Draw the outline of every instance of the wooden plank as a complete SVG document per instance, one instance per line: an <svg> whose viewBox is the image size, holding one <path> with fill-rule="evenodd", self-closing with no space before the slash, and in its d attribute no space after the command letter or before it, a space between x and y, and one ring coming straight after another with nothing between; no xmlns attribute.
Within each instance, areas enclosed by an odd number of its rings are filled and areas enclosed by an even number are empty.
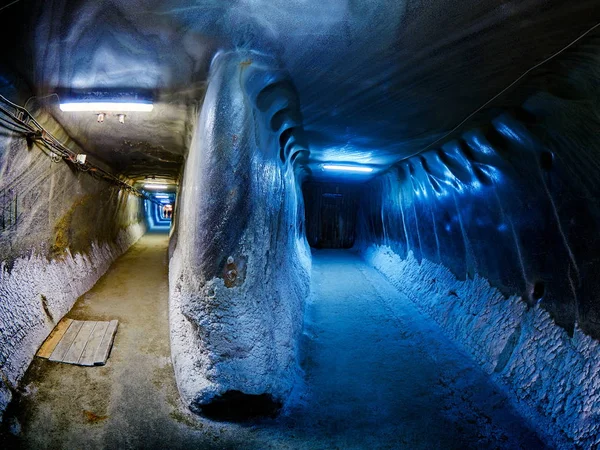
<svg viewBox="0 0 600 450"><path fill-rule="evenodd" d="M79 331L75 339L69 349L65 354L62 361L66 363L73 364L78 364L81 357L92 332L95 328L96 322L92 321L85 321Z"/></svg>
<svg viewBox="0 0 600 450"><path fill-rule="evenodd" d="M73 320L65 333L60 341L56 346L49 358L50 361L62 361L64 356L68 351L80 330L83 324L82 321Z"/></svg>
<svg viewBox="0 0 600 450"><path fill-rule="evenodd" d="M96 353L102 342L107 329L110 323L106 321L97 322L80 359L78 364L85 366L95 366L95 357Z"/></svg>
<svg viewBox="0 0 600 450"><path fill-rule="evenodd" d="M71 324L72 319L67 318L63 318L55 327L37 352L36 356L44 358L49 358L58 343L62 338Z"/></svg>
<svg viewBox="0 0 600 450"><path fill-rule="evenodd" d="M112 319L109 324L101 344L98 349L96 353L95 361L95 365L104 365L110 353L113 343L117 328L118 321Z"/></svg>

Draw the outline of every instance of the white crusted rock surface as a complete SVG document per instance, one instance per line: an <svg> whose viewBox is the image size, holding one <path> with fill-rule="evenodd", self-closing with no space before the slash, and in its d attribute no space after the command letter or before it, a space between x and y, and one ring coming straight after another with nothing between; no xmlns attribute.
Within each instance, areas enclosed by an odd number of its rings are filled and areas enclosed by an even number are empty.
<svg viewBox="0 0 600 450"><path fill-rule="evenodd" d="M276 85L267 65L262 66L260 54L220 54L213 63L209 84L188 157L180 193L175 247L170 262L170 317L172 357L179 391L189 407L197 411L227 392L270 396L276 403L284 403L299 373L298 348L302 327L304 301L309 292L310 254L304 233L297 231L303 212L300 190L292 165L280 159L280 136L272 130L269 117L277 112L276 106L294 94L286 84ZM254 85L259 99L255 107ZM265 88L264 81L271 84L272 89Z"/></svg>
<svg viewBox="0 0 600 450"><path fill-rule="evenodd" d="M11 389L15 388L31 362L37 350L54 327L70 309L79 296L89 290L106 271L113 261L141 237L145 230L143 224L137 223L121 231L114 244L93 242L88 252L72 254L68 249L62 258L49 261L45 257L34 255L17 259L9 271L4 262L0 267L0 360L2 382L0 393L0 412L4 411L11 399Z"/></svg>
<svg viewBox="0 0 600 450"><path fill-rule="evenodd" d="M459 281L446 267L423 259L420 264L410 251L406 259L402 259L387 246L369 246L362 251L363 258L381 272L400 290L409 296L417 306L435 320L453 340L466 349L512 398L524 415L537 424L540 431L552 444L560 448L572 448L573 443L581 448L597 448L600 444L600 343L583 333L576 327L572 338L553 321L548 313L538 306L529 309L524 301L517 297L506 298L481 277Z"/></svg>

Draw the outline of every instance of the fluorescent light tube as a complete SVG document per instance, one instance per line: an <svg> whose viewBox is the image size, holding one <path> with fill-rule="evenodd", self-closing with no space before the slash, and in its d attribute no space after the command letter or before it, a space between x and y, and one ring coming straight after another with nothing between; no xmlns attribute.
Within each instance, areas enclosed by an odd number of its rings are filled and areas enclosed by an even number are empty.
<svg viewBox="0 0 600 450"><path fill-rule="evenodd" d="M167 189L168 187L167 185L161 184L146 184L145 183L144 188L149 189Z"/></svg>
<svg viewBox="0 0 600 450"><path fill-rule="evenodd" d="M338 171L357 172L366 173L371 173L374 169L370 167L362 166L347 165L331 164L327 164L322 167L327 170Z"/></svg>
<svg viewBox="0 0 600 450"><path fill-rule="evenodd" d="M84 111L99 112L116 112L114 111L123 112L129 111L142 112L149 112L153 110L153 103L117 102L68 102L60 104L60 110L67 112L80 112Z"/></svg>

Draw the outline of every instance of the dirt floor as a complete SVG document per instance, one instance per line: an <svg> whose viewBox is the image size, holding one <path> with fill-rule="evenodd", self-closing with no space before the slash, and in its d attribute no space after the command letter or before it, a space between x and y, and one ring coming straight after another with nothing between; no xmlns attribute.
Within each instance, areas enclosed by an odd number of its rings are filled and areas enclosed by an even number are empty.
<svg viewBox="0 0 600 450"><path fill-rule="evenodd" d="M88 368L35 359L22 382L22 391L7 413L4 448L93 449L97 448L316 449L385 449L544 448L540 441L477 367L442 335L441 331L374 270L348 251L320 251L314 253L312 295L307 310L302 356L305 380L298 388L292 405L278 418L240 424L214 422L190 414L180 403L170 359L168 323L167 235L147 234L114 264L94 288L80 298L68 316L73 319L120 320L113 350L106 366Z"/></svg>

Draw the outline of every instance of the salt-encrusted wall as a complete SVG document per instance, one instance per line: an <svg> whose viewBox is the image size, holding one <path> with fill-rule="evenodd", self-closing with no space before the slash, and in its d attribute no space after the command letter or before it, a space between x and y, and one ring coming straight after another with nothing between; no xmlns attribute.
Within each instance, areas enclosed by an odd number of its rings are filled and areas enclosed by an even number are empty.
<svg viewBox="0 0 600 450"><path fill-rule="evenodd" d="M195 411L207 413L207 405L238 399L242 396L265 396L275 405L285 402L299 371L297 349L302 326L303 307L309 288L310 253L301 226L303 219L303 204L294 168L306 153L302 140L302 127L296 94L284 71L278 70L274 59L255 52L233 52L218 54L213 62L206 95L186 164L178 204L176 241L170 262L170 316L172 356L179 390L186 403Z"/></svg>
<svg viewBox="0 0 600 450"><path fill-rule="evenodd" d="M461 281L446 267L423 258L419 264L411 251L407 258L402 258L387 246L371 246L364 249L363 255L367 261L384 274L398 289L407 294L420 310L431 317L482 366L515 401L523 415L534 423L539 433L554 447L568 449L573 448L573 441L582 448L594 448L600 444L600 376L600 343L576 327L572 337L554 322L547 311L538 305L531 308L518 296L506 297L477 274L473 279Z"/></svg>
<svg viewBox="0 0 600 450"><path fill-rule="evenodd" d="M139 198L78 170L62 161L52 162L47 152L35 143L28 144L23 136L4 128L0 143L0 414L4 411L36 351L56 324L70 309L77 298L91 288L117 258L145 232L143 205ZM74 145L51 118L42 111L36 111L34 115L54 134L62 141Z"/></svg>
<svg viewBox="0 0 600 450"><path fill-rule="evenodd" d="M520 109L498 113L489 125L470 130L448 143L402 162L366 185L359 213L359 248L365 257L471 353L521 404L525 413L539 420L549 420L551 424L537 427L556 438L588 449L600 445L600 300L600 183L600 142L596 136L600 126L600 101L596 88L600 67L600 53L597 39L590 39L526 82L533 93Z"/></svg>

